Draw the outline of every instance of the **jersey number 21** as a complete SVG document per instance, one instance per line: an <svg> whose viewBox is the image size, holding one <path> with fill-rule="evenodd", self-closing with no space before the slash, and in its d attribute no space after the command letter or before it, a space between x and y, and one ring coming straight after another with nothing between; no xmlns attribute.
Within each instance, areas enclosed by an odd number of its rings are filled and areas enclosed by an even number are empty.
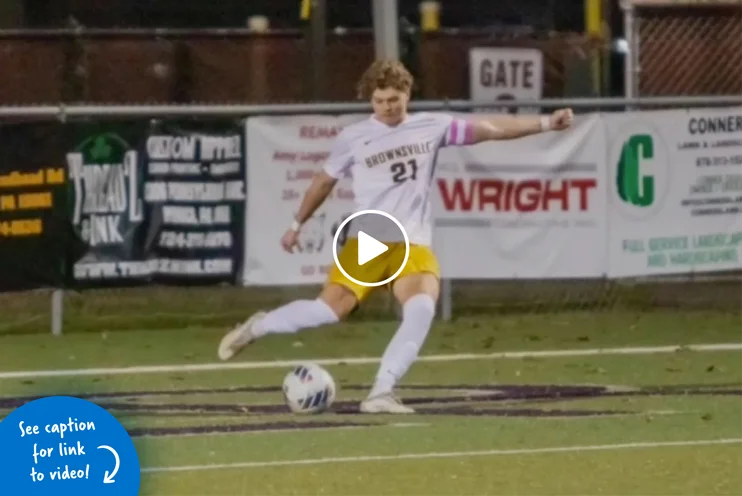
<svg viewBox="0 0 742 496"><path fill-rule="evenodd" d="M410 180L416 180L418 165L415 159L411 159L406 162L397 162L391 165L390 169L393 175L393 181L396 183L401 183Z"/></svg>

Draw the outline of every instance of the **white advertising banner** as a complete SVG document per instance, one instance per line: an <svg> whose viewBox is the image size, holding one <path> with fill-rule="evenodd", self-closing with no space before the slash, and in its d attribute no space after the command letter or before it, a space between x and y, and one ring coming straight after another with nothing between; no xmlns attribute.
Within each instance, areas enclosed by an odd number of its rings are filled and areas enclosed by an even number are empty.
<svg viewBox="0 0 742 496"><path fill-rule="evenodd" d="M679 110L606 115L610 193L609 276L614 277L717 271L742 268L742 107L734 108Z"/></svg>
<svg viewBox="0 0 742 496"><path fill-rule="evenodd" d="M602 276L607 266L606 223L605 144L605 135L598 115L577 116L574 128L568 131L541 134L517 140L484 143L469 147L442 149L439 158L439 172L437 177L435 250L440 260L443 276L455 278L573 278Z"/></svg>
<svg viewBox="0 0 742 496"><path fill-rule="evenodd" d="M485 143L474 146L445 148L440 151L433 195L436 220L434 246L444 277L475 279L625 277L742 269L742 107L731 108L579 115L570 131L547 133L516 140ZM302 230L299 253L286 254L278 243L293 217L314 173L322 167L335 137L344 125L363 119L365 115L259 117L246 120L247 158L247 201L244 285L318 284L324 281L333 261L331 243L338 225L355 210L349 177L340 181L331 195Z"/></svg>
<svg viewBox="0 0 742 496"><path fill-rule="evenodd" d="M524 48L475 47L469 50L470 82L471 101L484 102L523 100L534 100L542 98L544 74L542 52L536 49ZM483 109L482 111L492 113L513 113L517 111L533 114L538 113L538 108L530 108L510 109L504 107L500 109Z"/></svg>
<svg viewBox="0 0 742 496"><path fill-rule="evenodd" d="M362 115L318 116L257 117L246 120L247 164L247 201L244 285L316 284L325 281L328 267L333 264L332 243L335 231L341 222L354 211L353 195L349 178L339 181L332 194L302 229L300 237L300 252L287 254L280 246L280 239L291 223L314 173L320 170L327 157L334 138L344 126L367 117Z"/></svg>

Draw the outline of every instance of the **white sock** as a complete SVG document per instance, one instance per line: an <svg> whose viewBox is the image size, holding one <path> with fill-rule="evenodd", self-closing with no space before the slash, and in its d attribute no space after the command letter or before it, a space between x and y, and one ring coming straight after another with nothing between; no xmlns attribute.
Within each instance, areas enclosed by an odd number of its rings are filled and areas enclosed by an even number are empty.
<svg viewBox="0 0 742 496"><path fill-rule="evenodd" d="M429 295L419 294L412 297L404 304L401 324L393 338L387 347L381 361L374 385L369 395L371 397L391 392L398 380L402 378L416 359L430 329L435 313L435 301Z"/></svg>
<svg viewBox="0 0 742 496"><path fill-rule="evenodd" d="M255 337L261 337L267 334L295 333L302 329L317 327L322 325L335 323L339 320L337 316L327 303L320 299L313 300L297 300L273 310L254 325L252 330Z"/></svg>

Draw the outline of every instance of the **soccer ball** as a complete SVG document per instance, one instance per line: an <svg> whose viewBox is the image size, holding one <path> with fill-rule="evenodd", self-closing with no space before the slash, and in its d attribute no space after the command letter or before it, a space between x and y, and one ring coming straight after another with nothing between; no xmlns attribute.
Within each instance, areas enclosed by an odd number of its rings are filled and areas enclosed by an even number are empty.
<svg viewBox="0 0 742 496"><path fill-rule="evenodd" d="M333 377L323 368L315 364L310 363L298 365L286 375L283 382L283 393L285 402L293 413L319 413L329 408L335 399L336 387Z"/></svg>

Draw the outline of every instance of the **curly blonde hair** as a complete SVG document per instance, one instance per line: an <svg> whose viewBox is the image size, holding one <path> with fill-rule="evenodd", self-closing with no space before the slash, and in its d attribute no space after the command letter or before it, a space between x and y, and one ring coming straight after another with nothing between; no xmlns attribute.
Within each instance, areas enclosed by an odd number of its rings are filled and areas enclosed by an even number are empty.
<svg viewBox="0 0 742 496"><path fill-rule="evenodd" d="M392 88L401 91L410 92L414 82L414 78L401 62L394 60L377 60L370 65L363 74L360 79L357 86L357 98L365 100L369 100L376 89L383 89Z"/></svg>

